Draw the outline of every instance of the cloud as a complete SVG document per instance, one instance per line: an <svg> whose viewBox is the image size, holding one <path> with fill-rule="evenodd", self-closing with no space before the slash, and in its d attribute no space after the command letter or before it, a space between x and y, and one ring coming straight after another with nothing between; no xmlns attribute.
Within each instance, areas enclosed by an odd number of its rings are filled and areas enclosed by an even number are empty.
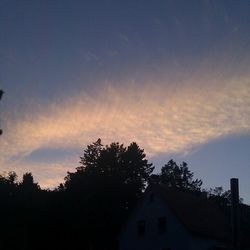
<svg viewBox="0 0 250 250"><path fill-rule="evenodd" d="M54 186L63 180L67 170L73 170L78 164L79 150L100 137L106 145L113 141L118 141L127 145L134 140L146 151L147 155L151 157L164 152L173 153L182 153L187 152L200 145L216 138L234 134L250 132L250 77L245 77L230 79L219 79L212 80L207 77L198 83L189 81L182 85L154 82L148 82L143 85L131 82L116 87L111 83L106 83L92 93L82 92L63 100L57 101L44 106L37 103L30 103L32 112L5 118L5 132L1 139L0 152L2 157L0 161L2 170L15 170L19 173L31 170L43 186ZM52 150L58 153L57 158L49 157L45 152ZM44 155L34 156L38 152L44 152ZM67 157L63 157L63 152L67 152ZM76 152L70 156L68 152Z"/></svg>

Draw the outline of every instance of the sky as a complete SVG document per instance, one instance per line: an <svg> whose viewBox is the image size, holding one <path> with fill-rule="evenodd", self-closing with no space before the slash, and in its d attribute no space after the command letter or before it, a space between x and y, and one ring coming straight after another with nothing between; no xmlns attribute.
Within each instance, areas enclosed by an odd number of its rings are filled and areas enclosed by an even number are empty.
<svg viewBox="0 0 250 250"><path fill-rule="evenodd" d="M0 125L4 132L0 139L0 172L16 171L19 176L26 172L32 172L35 178L43 188L53 188L62 182L68 171L74 171L79 165L79 158L86 146L101 137L103 145L118 141L126 146L135 141L144 149L149 161L154 163L156 172L172 158L179 163L185 161L198 179L202 179L206 188L221 186L228 190L231 177L239 178L240 186L240 196L250 205L250 14L250 1L246 0L233 1L229 0L125 0L70 0L0 0L0 86L5 92L0 104Z"/></svg>

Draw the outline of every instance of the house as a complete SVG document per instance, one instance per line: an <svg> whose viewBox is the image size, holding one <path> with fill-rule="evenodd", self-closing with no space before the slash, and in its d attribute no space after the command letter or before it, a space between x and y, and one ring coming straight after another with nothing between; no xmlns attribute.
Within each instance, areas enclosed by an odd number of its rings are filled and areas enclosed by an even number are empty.
<svg viewBox="0 0 250 250"><path fill-rule="evenodd" d="M123 227L120 234L119 240L120 250L188 250L229 249L231 235L230 224L223 213L216 204L204 197L181 191L170 189L159 185L155 185L147 188L143 196Z"/></svg>

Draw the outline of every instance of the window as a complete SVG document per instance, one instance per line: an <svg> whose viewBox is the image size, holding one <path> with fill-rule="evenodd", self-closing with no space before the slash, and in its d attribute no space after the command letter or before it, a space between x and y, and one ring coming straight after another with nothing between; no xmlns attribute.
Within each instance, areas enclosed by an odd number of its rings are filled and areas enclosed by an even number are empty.
<svg viewBox="0 0 250 250"><path fill-rule="evenodd" d="M145 220L139 220L137 223L137 233L138 237L143 237L145 234Z"/></svg>
<svg viewBox="0 0 250 250"><path fill-rule="evenodd" d="M166 217L159 217L158 220L158 233L160 234L166 232Z"/></svg>

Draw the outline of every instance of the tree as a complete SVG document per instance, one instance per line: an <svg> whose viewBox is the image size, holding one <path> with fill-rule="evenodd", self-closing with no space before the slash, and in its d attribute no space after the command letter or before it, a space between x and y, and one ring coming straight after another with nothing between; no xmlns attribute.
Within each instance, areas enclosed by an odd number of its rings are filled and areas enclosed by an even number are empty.
<svg viewBox="0 0 250 250"><path fill-rule="evenodd" d="M130 144L127 148L122 145L124 144L112 143L104 147L99 138L97 141L87 146L82 157L80 157L80 167L76 167L76 172L68 174L65 179L65 185L66 189L78 188L80 189L86 185L90 185L90 180L95 179L99 181L94 184L96 186L103 182L108 185L112 184L130 187L133 187L133 195L140 195L144 188L154 168L147 160L143 149L140 149L138 145L134 142Z"/></svg>
<svg viewBox="0 0 250 250"><path fill-rule="evenodd" d="M28 192L28 193L39 190L40 188L38 184L34 182L34 179L32 173L28 172L24 174L23 175L22 181L19 185L19 186L24 192Z"/></svg>
<svg viewBox="0 0 250 250"><path fill-rule="evenodd" d="M4 196L11 196L16 192L17 188L17 174L13 171L12 171L7 174L0 175L0 195L2 199L3 197Z"/></svg>
<svg viewBox="0 0 250 250"><path fill-rule="evenodd" d="M219 205L223 207L230 205L231 201L231 194L230 190L225 191L224 192L223 187L219 186L221 187L210 188L207 192L206 190L208 199L212 200Z"/></svg>
<svg viewBox="0 0 250 250"><path fill-rule="evenodd" d="M148 163L143 149L140 149L138 145L134 142L127 147L117 142L109 145L103 146L100 138L97 141L87 146L80 160L80 166L76 168L76 172L67 174L63 190L69 196L71 207L74 211L75 221L81 229L81 235L83 231L88 240L90 245L94 248L98 248L99 241L101 242L100 249L104 245L110 245L110 240L115 238L115 234L131 208L132 208L144 190L153 168L152 164Z"/></svg>
<svg viewBox="0 0 250 250"><path fill-rule="evenodd" d="M210 188L210 189L206 191L208 199L212 200L222 207L227 207L231 205L231 190L224 190L222 186L218 186L220 187ZM239 203L243 203L243 198L240 197L239 199Z"/></svg>
<svg viewBox="0 0 250 250"><path fill-rule="evenodd" d="M197 179L193 179L194 173L189 170L187 166L187 163L183 162L179 167L176 162L172 160L169 161L169 162L162 167L161 172L157 179L154 175L154 181L156 181L161 184L163 184L169 187L178 189L183 190L193 191L198 192L196 191L201 191L202 181L203 180Z"/></svg>
<svg viewBox="0 0 250 250"><path fill-rule="evenodd" d="M97 168L100 155L103 149L103 146L101 142L101 141L100 137L97 141L89 145L87 145L87 149L84 150L84 153L83 157L80 157L80 167L77 168L77 171L85 171L83 170L90 171L94 171L95 168Z"/></svg>

